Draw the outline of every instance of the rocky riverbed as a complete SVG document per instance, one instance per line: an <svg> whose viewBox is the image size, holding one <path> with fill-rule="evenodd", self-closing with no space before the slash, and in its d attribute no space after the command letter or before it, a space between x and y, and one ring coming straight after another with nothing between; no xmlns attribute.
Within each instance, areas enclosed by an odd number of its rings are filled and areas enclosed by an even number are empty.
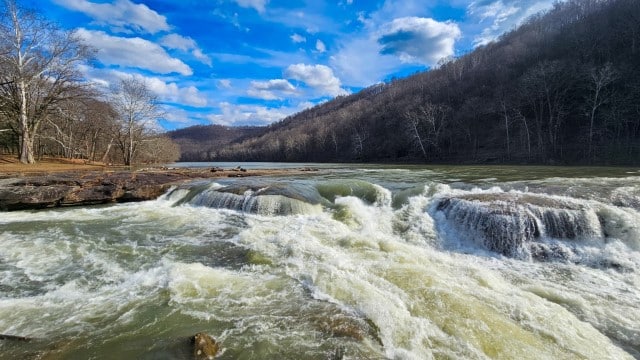
<svg viewBox="0 0 640 360"><path fill-rule="evenodd" d="M261 170L239 171L237 169L212 171L211 169L150 169L135 171L122 170L112 171L99 171L65 172L32 174L6 173L0 175L0 211L29 210L68 206L92 205L117 202L129 202L149 200L154 199L165 193L170 187L193 179L219 177L235 177L277 175L285 173L295 173L297 170Z"/></svg>

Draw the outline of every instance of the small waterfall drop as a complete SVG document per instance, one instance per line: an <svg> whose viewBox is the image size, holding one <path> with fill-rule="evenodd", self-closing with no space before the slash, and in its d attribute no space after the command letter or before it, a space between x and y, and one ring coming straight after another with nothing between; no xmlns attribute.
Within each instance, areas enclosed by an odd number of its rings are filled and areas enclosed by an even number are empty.
<svg viewBox="0 0 640 360"><path fill-rule="evenodd" d="M197 185L189 189L185 195L184 189L177 189L173 192L181 191L177 196L169 195L169 199L179 198L175 205L182 205L187 204L191 206L206 207L218 209L226 209L269 216L274 215L312 214L321 212L322 208L314 194L299 188L289 187L284 184L274 184L270 185L258 184L223 186L214 183L207 186Z"/></svg>
<svg viewBox="0 0 640 360"><path fill-rule="evenodd" d="M448 233L460 239L467 239L493 252L510 257L523 259L550 260L556 259L577 262L593 262L592 259L584 260L585 256L592 257L588 252L580 250L585 247L602 247L612 241L621 241L634 250L637 246L636 227L634 223L636 217L628 211L617 209L613 206L591 201L554 196L517 192L497 192L496 191L458 194L441 197L432 204L430 212L438 221L442 233L446 237Z"/></svg>

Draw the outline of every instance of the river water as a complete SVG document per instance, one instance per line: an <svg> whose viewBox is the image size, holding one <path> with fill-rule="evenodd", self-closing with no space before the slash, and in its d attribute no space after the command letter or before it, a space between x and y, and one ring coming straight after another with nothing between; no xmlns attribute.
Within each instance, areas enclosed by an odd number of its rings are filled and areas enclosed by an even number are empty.
<svg viewBox="0 0 640 360"><path fill-rule="evenodd" d="M640 172L636 169L528 167L420 167L315 165L318 170L295 176L198 181L173 189L160 199L141 203L0 214L0 333L31 339L0 339L0 359L191 359L189 337L203 330L221 341L223 359L640 359ZM280 166L276 164L240 164L246 168Z"/></svg>

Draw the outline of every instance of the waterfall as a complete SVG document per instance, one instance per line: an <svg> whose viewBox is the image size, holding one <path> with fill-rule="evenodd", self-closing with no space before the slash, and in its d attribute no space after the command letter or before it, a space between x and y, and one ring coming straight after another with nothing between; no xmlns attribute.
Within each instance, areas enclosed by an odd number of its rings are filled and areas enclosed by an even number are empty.
<svg viewBox="0 0 640 360"><path fill-rule="evenodd" d="M466 194L459 196L442 198L437 202L436 211L444 214L445 221L463 237L468 238L490 250L506 256L521 258L535 257L545 259L551 257L567 258L560 246L549 246L542 243L546 241L571 241L575 244L582 243L604 242L604 232L600 217L595 209L582 202L572 199L522 193L511 192L509 193L492 193Z"/></svg>
<svg viewBox="0 0 640 360"><path fill-rule="evenodd" d="M285 215L318 213L322 211L321 205L312 196L308 196L303 192L297 192L293 189L279 184L263 186L221 186L217 184L211 184L210 186L204 187L200 185L192 187L185 196L184 191L179 189L174 191L183 191L176 197L180 197L176 205L186 204L193 206L208 207L218 209L226 209L262 215ZM167 198L176 198L170 194Z"/></svg>

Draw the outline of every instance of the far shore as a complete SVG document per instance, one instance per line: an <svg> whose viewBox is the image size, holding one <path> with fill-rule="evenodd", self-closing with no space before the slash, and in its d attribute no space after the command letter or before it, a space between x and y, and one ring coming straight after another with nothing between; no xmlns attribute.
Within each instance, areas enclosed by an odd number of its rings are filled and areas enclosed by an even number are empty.
<svg viewBox="0 0 640 360"><path fill-rule="evenodd" d="M221 169L219 168L215 171L211 168L206 167L188 168L179 167L175 168L167 167L161 164L139 164L129 167L121 165L113 165L100 162L92 162L80 159L48 158L39 159L35 164L23 164L18 161L17 157L8 155L0 155L0 177L4 178L47 175L65 173L108 172L123 172L134 171L157 172L169 172L189 174L193 177L204 177L208 178L217 177L229 177L262 176L288 174L293 174L311 169L297 169L293 168L279 169L242 169L242 171L233 167Z"/></svg>

